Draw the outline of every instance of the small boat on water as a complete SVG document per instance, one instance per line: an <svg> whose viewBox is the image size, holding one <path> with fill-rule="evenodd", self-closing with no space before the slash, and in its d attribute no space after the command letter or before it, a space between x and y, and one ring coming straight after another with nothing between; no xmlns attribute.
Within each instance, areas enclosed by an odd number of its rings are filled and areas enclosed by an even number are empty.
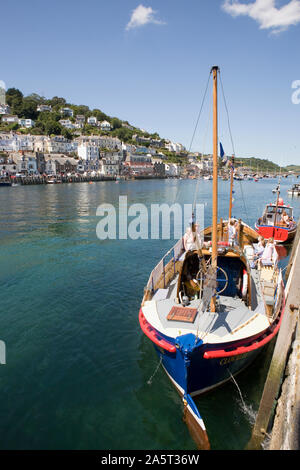
<svg viewBox="0 0 300 470"><path fill-rule="evenodd" d="M273 237L275 242L280 243L290 242L295 236L297 229L297 225L293 215L293 209L290 205L284 204L284 200L278 197L276 202L267 204L262 215L255 224L256 231L262 236L267 239Z"/></svg>
<svg viewBox="0 0 300 470"><path fill-rule="evenodd" d="M293 184L293 186L287 191L288 195L295 196L299 196L300 194L300 185L299 183L297 184Z"/></svg>
<svg viewBox="0 0 300 470"><path fill-rule="evenodd" d="M217 112L217 82L219 67L213 67L211 71L213 78L214 113L213 144L213 202L212 225L198 234L194 214L188 236L191 243L186 243L187 237L178 240L174 247L166 253L153 270L146 285L139 313L139 321L142 331L152 343L163 367L183 400L185 421L199 449L209 449L210 445L205 425L193 397L213 389L223 384L250 365L267 344L275 337L280 327L284 309L284 286L275 251L268 262L254 262L255 250L259 235L244 222L231 219L232 201L233 165L232 163L228 221L218 221L218 149ZM233 239L230 234L232 224L235 228Z"/></svg>
<svg viewBox="0 0 300 470"><path fill-rule="evenodd" d="M5 179L1 180L0 181L0 187L10 187L12 186L12 182L8 180L3 180Z"/></svg>
<svg viewBox="0 0 300 470"><path fill-rule="evenodd" d="M51 177L47 179L46 182L48 184L58 184L62 183L61 179L60 179L56 177Z"/></svg>

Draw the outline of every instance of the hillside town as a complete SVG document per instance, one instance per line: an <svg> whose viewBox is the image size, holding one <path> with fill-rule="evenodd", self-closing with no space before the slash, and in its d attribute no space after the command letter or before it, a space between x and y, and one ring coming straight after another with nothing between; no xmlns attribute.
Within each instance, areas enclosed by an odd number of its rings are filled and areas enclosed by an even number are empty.
<svg viewBox="0 0 300 470"><path fill-rule="evenodd" d="M128 122L107 116L99 110L90 111L88 107L83 106L67 105L63 98L54 98L46 103L39 103L40 97L33 95L24 98L19 90L11 89L11 105L4 103L0 104L0 179L43 177L44 182L62 177L107 178L111 179L156 178L194 178L199 177L210 178L213 164L211 155L204 155L198 152L188 152L182 144L165 139L160 138L158 134L150 134L142 129L131 126ZM239 173L248 174L256 170L243 165L238 168ZM220 173L226 178L228 168L225 163ZM11 112L20 109L19 115ZM35 121L27 116L37 116ZM55 103L53 107L50 103Z"/></svg>
<svg viewBox="0 0 300 470"><path fill-rule="evenodd" d="M1 123L10 126L10 130L0 132L0 177L10 177L35 176L40 175L52 177L66 175L83 175L111 177L178 177L184 175L192 175L197 173L210 174L212 167L212 161L211 156L202 156L198 153L188 153L182 144L163 139L145 136L141 132L132 135L130 142L125 142L119 138L109 134L113 127L108 120L99 121L96 116L74 115L74 111L68 107L62 107L59 111L62 117L58 122L62 127L77 132L67 137L63 135L35 135L29 131L36 124L32 119L19 117L10 113L10 106L3 103L0 107ZM92 126L101 132L85 136L82 131L85 125ZM37 113L52 113L51 105L42 104L37 106ZM122 127L132 127L127 123L122 123ZM178 160L177 162L170 161L170 156ZM12 123L17 129L12 131ZM26 129L26 133L21 132Z"/></svg>
<svg viewBox="0 0 300 470"><path fill-rule="evenodd" d="M42 175L53 176L66 174L99 175L114 177L121 176L148 176L173 177L180 176L181 172L201 170L209 172L211 168L211 158L207 157L199 161L198 156L186 156L186 165L168 162L166 155L152 146L146 147L139 145L126 144L116 137L104 136L81 136L72 140L59 136L48 137L48 136L23 135L11 132L12 133L0 133L0 176L27 176Z"/></svg>

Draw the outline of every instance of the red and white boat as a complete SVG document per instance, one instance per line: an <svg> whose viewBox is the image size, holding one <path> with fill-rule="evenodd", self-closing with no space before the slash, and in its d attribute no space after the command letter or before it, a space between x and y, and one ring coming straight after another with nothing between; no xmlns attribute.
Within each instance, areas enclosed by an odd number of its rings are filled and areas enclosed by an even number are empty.
<svg viewBox="0 0 300 470"><path fill-rule="evenodd" d="M262 216L258 220L255 225L256 231L262 236L267 239L271 237L278 243L283 243L291 241L294 237L297 229L297 225L294 219L293 214L293 209L291 206L284 203L283 199L278 197L276 202L267 204L264 211ZM289 219L288 225L282 221L282 215L284 211L287 215Z"/></svg>

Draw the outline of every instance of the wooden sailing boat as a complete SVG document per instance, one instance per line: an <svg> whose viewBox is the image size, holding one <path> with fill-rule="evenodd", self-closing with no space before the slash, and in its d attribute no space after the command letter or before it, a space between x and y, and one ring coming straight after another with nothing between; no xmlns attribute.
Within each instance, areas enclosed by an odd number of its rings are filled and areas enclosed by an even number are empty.
<svg viewBox="0 0 300 470"><path fill-rule="evenodd" d="M249 365L263 348L277 333L280 326L284 307L284 287L281 274L274 259L266 266L258 264L256 269L251 267L258 235L254 230L240 220L236 222L236 237L230 240L228 229L228 221L218 221L218 124L217 95L218 67L213 67L211 71L213 78L213 202L212 225L202 231L203 243L197 231L194 217L191 226L193 242L189 249L184 245L184 238L180 239L170 251L165 255L152 272L146 287L139 314L140 327L146 336L151 340L167 374L183 399L185 420L198 448L209 449L210 445L205 426L193 397L221 385ZM232 183L231 186L229 218L231 216Z"/></svg>

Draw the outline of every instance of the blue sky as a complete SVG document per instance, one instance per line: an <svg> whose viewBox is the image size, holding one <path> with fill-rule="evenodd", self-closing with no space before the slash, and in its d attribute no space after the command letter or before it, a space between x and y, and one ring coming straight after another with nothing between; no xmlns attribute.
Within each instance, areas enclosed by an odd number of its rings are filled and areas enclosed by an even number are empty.
<svg viewBox="0 0 300 470"><path fill-rule="evenodd" d="M43 0L4 2L1 7L2 46L0 79L9 87L17 87L26 95L34 91L47 97L62 96L73 104L86 104L91 108L99 108L109 115L116 116L151 132L157 131L161 136L182 143L189 148L210 68L219 64L227 102L236 155L268 158L280 164L300 164L300 105L292 104L292 83L300 78L299 46L300 42L300 1L250 0L200 0L151 0L147 1L119 0L64 0L47 2ZM194 141L193 150L211 152L211 88L209 93ZM232 152L224 107L220 96L220 139L227 154ZM227 10L222 7L227 2Z"/></svg>

